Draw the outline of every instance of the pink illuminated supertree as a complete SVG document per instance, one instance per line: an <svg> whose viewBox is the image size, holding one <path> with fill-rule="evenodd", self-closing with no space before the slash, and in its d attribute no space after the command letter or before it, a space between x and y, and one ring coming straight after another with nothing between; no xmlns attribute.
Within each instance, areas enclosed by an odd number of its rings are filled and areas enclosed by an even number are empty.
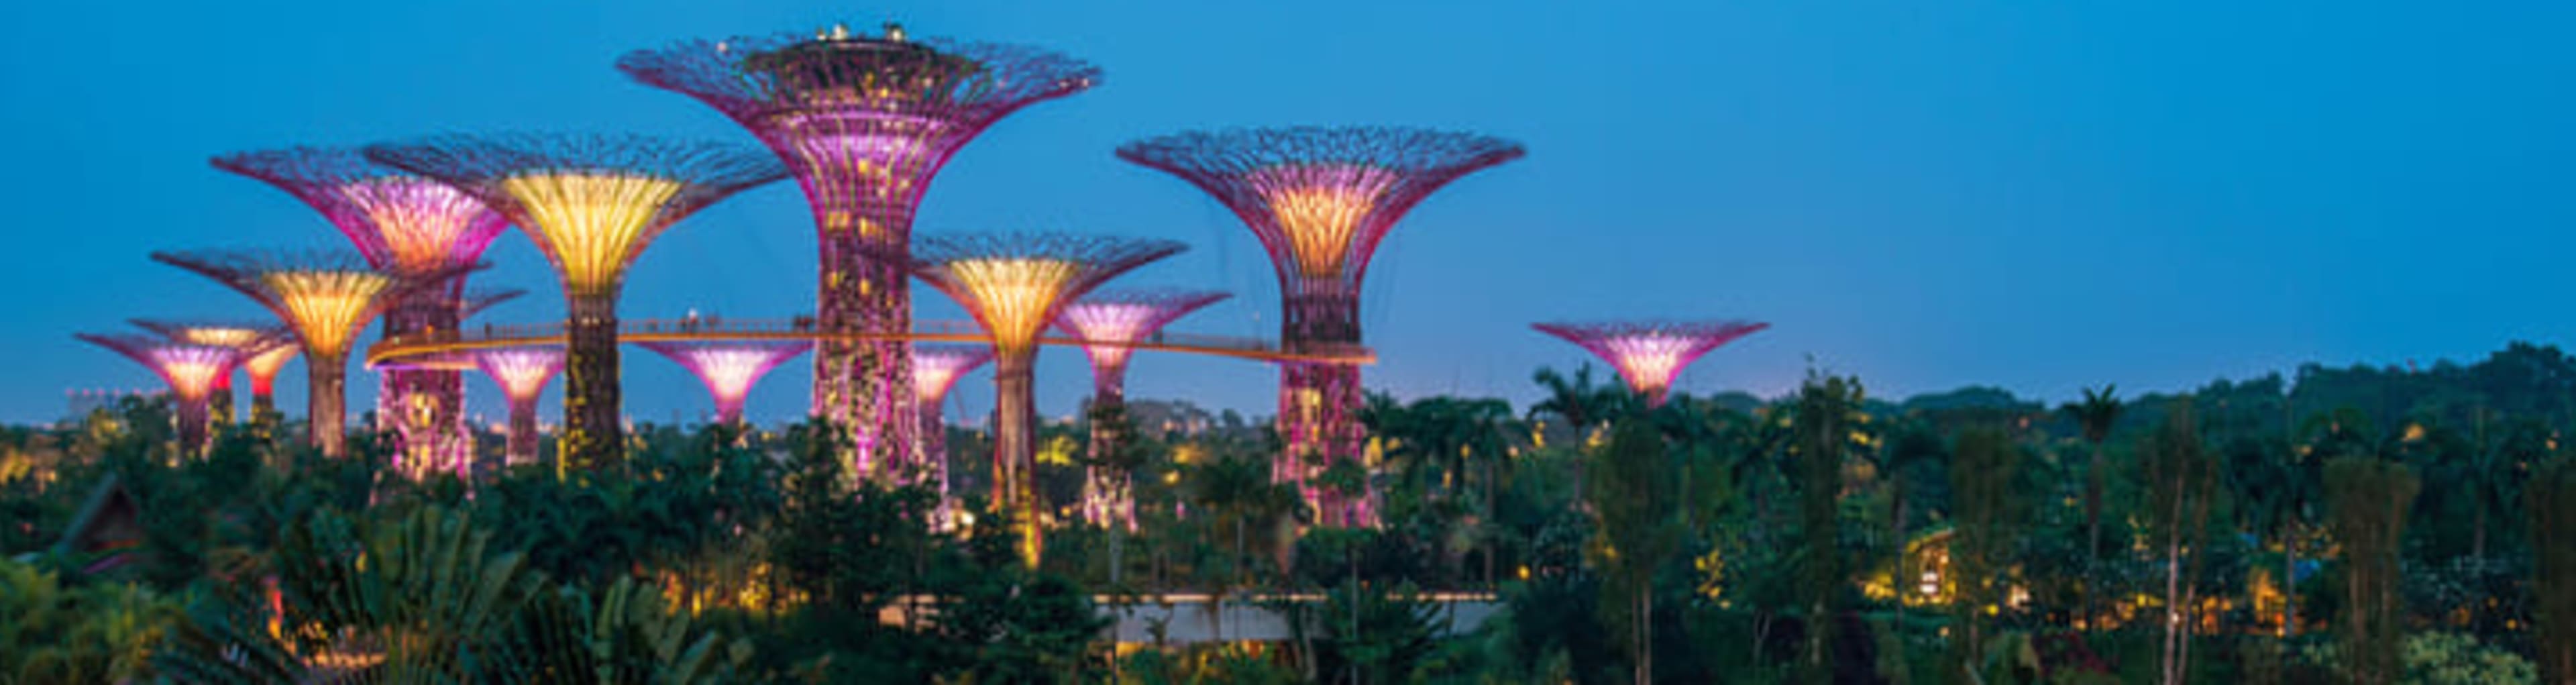
<svg viewBox="0 0 2576 685"><path fill-rule="evenodd" d="M481 350L471 353L474 364L491 378L502 389L508 408L506 446L503 454L507 467L536 463L539 455L537 404L544 387L565 367L565 355L562 348L554 346L526 346ZM498 473L499 467L486 461L473 466L477 474Z"/></svg>
<svg viewBox="0 0 2576 685"><path fill-rule="evenodd" d="M154 252L152 259L206 276L240 292L265 305L294 332L307 358L309 439L327 456L342 456L345 443L345 378L348 355L363 327L410 289L452 279L480 265L463 265L408 278L376 269L355 256L341 252L268 252L212 251L189 253Z"/></svg>
<svg viewBox="0 0 2576 685"><path fill-rule="evenodd" d="M917 206L937 173L957 151L997 121L1030 104L1078 93L1096 83L1101 72L1090 64L1045 49L1011 45L910 38L890 24L882 36L853 35L842 27L819 33L686 41L624 55L616 66L641 83L688 95L720 111L761 139L785 161L809 198L821 245L815 324L823 332L899 332L911 329L910 289L904 265ZM904 341L824 337L816 350L812 412L851 436L854 463L902 463L918 448Z"/></svg>
<svg viewBox="0 0 2576 685"><path fill-rule="evenodd" d="M251 359L276 349L292 347L292 332L282 325L232 321L191 321L144 319L129 319L129 323L175 343L231 347L240 353L241 366ZM233 423L232 373L228 371L214 380L208 402L210 423L216 427ZM254 417L260 409L254 406Z"/></svg>
<svg viewBox="0 0 2576 685"><path fill-rule="evenodd" d="M365 148L367 158L451 184L507 217L537 244L558 273L567 301L566 396L557 465L566 472L618 465L625 452L615 309L627 268L662 231L699 209L751 187L784 178L787 172L769 155L755 149L722 144L675 141L645 136L585 134L523 135L452 135Z"/></svg>
<svg viewBox="0 0 2576 685"><path fill-rule="evenodd" d="M179 342L155 336L76 334L77 338L112 350L149 368L167 383L173 402L175 429L179 453L185 456L202 456L208 441L210 422L208 402L216 382L228 374L241 359L241 352L236 346Z"/></svg>
<svg viewBox="0 0 2576 685"><path fill-rule="evenodd" d="M210 160L214 167L262 181L289 193L314 208L351 241L372 267L406 279L423 280L473 264L508 224L479 201L445 184L370 161L354 148L296 147L221 155ZM465 404L461 372L441 369L392 367L381 370L376 409L377 428L394 438L396 471L418 476L434 468L459 468L471 453L471 437L464 423ZM418 332L453 330L465 319L465 279L460 275L422 284L388 305L383 316L383 335L390 337Z"/></svg>
<svg viewBox="0 0 2576 685"><path fill-rule="evenodd" d="M1672 383L1686 366L1711 350L1768 327L1766 323L1732 320L1685 321L1644 320L1640 321L1533 323L1533 328L1581 346L1615 367L1633 391L1642 395L1649 407L1661 406Z"/></svg>
<svg viewBox="0 0 2576 685"><path fill-rule="evenodd" d="M993 358L993 348L988 345L952 344L948 345L916 344L909 350L925 448L914 462L910 475L935 484L941 497L943 511L948 509L951 491L943 403L960 378Z"/></svg>
<svg viewBox="0 0 2576 685"><path fill-rule="evenodd" d="M707 342L657 341L636 343L686 368L706 385L714 402L714 421L719 424L743 427L743 406L749 390L774 367L814 347L811 341L729 341Z"/></svg>
<svg viewBox="0 0 2576 685"><path fill-rule="evenodd" d="M1022 560L1034 568L1043 551L1043 534L1034 480L1036 411L1032 385L1038 335L1060 314L1060 308L1115 276L1186 249L1180 242L1054 234L932 236L916 242L909 258L915 273L957 301L984 327L994 346L996 371L996 402L994 440L994 505L1008 516L1020 534Z"/></svg>
<svg viewBox="0 0 2576 685"><path fill-rule="evenodd" d="M1066 305L1055 320L1055 326L1080 341L1091 364L1094 378L1087 466L1082 508L1086 521L1103 527L1115 521L1134 529L1131 474L1136 465L1118 458L1126 444L1124 389L1125 370L1137 344L1152 339L1170 322L1230 296L1222 292L1157 289L1097 292Z"/></svg>
<svg viewBox="0 0 2576 685"><path fill-rule="evenodd" d="M1283 294L1282 345L1292 352L1323 352L1360 343L1359 293L1369 261L1386 233L1421 200L1460 176L1522 157L1526 151L1514 142L1478 135L1403 128L1295 128L1186 133L1128 143L1116 151L1121 159L1174 174L1214 196L1250 228L1271 256ZM1326 525L1364 525L1374 520L1372 494L1353 499L1307 484L1308 479L1333 465L1362 460L1365 437L1355 414L1363 400L1357 365L1292 361L1283 365L1277 428L1288 448L1274 467L1275 481L1296 483Z"/></svg>

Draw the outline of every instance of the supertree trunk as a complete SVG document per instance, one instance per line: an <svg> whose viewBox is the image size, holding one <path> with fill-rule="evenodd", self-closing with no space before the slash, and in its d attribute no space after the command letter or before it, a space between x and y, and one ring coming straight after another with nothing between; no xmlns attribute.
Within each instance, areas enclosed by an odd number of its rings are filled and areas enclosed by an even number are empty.
<svg viewBox="0 0 2576 685"><path fill-rule="evenodd" d="M525 398L511 398L508 403L508 426L504 454L505 465L511 467L536 463L539 456L539 434L537 422L537 397L532 396Z"/></svg>
<svg viewBox="0 0 2576 685"><path fill-rule="evenodd" d="M1364 401L1359 369L1356 365L1291 362L1283 365L1278 426L1286 450L1274 466L1273 481L1295 483L1322 525L1350 527L1374 525L1374 488L1365 488L1355 497L1312 484L1314 475L1345 461L1361 465L1366 438L1355 414ZM1360 338L1357 297L1346 293L1310 293L1292 296L1287 303L1287 317L1283 324L1282 344L1291 352L1326 346L1356 344Z"/></svg>
<svg viewBox="0 0 2576 685"><path fill-rule="evenodd" d="M174 413L175 429L180 455L186 458L196 458L205 456L209 435L210 421L209 399L205 398L194 398L174 397Z"/></svg>
<svg viewBox="0 0 2576 685"><path fill-rule="evenodd" d="M378 429L392 433L397 441L396 457L398 470L414 478L423 478L438 470L451 470L464 477L470 450L470 438L463 424L463 380L461 371L399 368L385 370L380 376L377 410ZM456 330L459 318L456 306L459 282L409 294L385 313L383 333L387 337L440 330Z"/></svg>
<svg viewBox="0 0 2576 685"><path fill-rule="evenodd" d="M316 352L307 354L308 386L308 438L325 456L335 458L345 456L346 434L344 424L346 411L345 396L346 354L324 354Z"/></svg>
<svg viewBox="0 0 2576 685"><path fill-rule="evenodd" d="M558 447L558 474L592 470L616 465L622 461L624 444L621 411L620 363L615 305L617 294L613 288L603 293L572 294L566 327L564 419Z"/></svg>
<svg viewBox="0 0 2576 685"><path fill-rule="evenodd" d="M921 402L919 434L922 438L923 449L919 456L920 469L909 474L908 478L918 479L912 482L925 483L935 487L943 507L949 502L952 490L949 474L943 410L939 402Z"/></svg>
<svg viewBox="0 0 2576 685"><path fill-rule="evenodd" d="M994 440L994 504L1008 519L1020 538L1020 551L1024 563L1034 566L1041 557L1043 549L1041 514L1034 479L1034 434L1036 415L1033 393L1033 354L1022 353L1001 356L996 361L997 398Z"/></svg>
<svg viewBox="0 0 2576 685"><path fill-rule="evenodd" d="M1129 437L1125 433L1123 384L1098 384L1094 394L1088 448L1091 464L1087 466L1083 497L1083 514L1087 522L1104 528L1116 524L1134 528L1131 477L1130 468L1114 459ZM1095 372L1104 375L1124 373L1121 368ZM1105 417L1120 417L1119 421L1101 420Z"/></svg>
<svg viewBox="0 0 2576 685"><path fill-rule="evenodd" d="M216 378L216 382L208 399L209 415L209 422L218 426L229 425L235 420L233 390L231 384L232 372L228 371Z"/></svg>
<svg viewBox="0 0 2576 685"><path fill-rule="evenodd" d="M821 245L817 324L825 332L901 332L910 330L909 272L904 264L872 255L897 254L912 222L909 209L869 206L829 190L831 184L808 184L824 234ZM904 418L917 416L908 343L900 340L857 339L827 336L815 348L814 411L851 435L850 467L855 474L879 474L900 466L918 465L923 448L917 422ZM872 239L852 223L898 237Z"/></svg>

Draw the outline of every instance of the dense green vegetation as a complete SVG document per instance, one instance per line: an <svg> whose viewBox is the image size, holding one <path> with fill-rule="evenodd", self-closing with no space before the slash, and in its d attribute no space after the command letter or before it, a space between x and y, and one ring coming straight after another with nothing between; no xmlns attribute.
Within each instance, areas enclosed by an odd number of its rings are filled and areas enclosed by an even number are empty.
<svg viewBox="0 0 2576 685"><path fill-rule="evenodd" d="M1276 438L1234 417L1190 434L1127 426L1107 462L1134 469L1140 524L1134 532L1066 525L1051 535L1043 568L1021 569L994 517L970 496L960 530L942 531L934 492L850 483L828 436L805 424L761 434L640 426L627 466L567 482L533 467L475 482L406 480L384 469L372 436L354 436L356 458L335 461L261 436L298 431L230 429L207 459L172 462L166 407L135 400L67 426L0 429L0 616L0 682L283 682L359 675L371 682L1977 682L2568 682L2576 672L2576 476L2563 434L2576 424L2576 361L2553 348L2515 345L2474 364L2411 369L2302 367L2294 376L2214 383L2189 394L2122 398L2107 386L2057 408L1980 387L1892 402L1868 396L1860 379L1819 374L1788 398L1678 396L1654 409L1591 370L1537 374L1546 396L1521 415L1497 399L1371 399L1372 471L1336 473L1336 486L1383 491L1383 526L1349 531L1306 526L1297 494L1266 480ZM1274 642L1110 641L1099 602L1152 604L1174 594L1214 594L1286 617L1290 638ZM110 478L140 507L135 534L110 550L53 548ZM1083 425L1060 425L1042 435L1041 491L1068 506L1081 490ZM1492 618L1452 635L1440 593L1492 592ZM985 492L984 438L954 431L959 492Z"/></svg>

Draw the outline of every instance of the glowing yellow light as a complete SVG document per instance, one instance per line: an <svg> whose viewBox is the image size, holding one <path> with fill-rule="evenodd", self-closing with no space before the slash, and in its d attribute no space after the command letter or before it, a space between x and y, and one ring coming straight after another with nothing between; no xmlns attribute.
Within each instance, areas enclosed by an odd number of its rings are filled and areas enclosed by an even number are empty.
<svg viewBox="0 0 2576 685"><path fill-rule="evenodd" d="M225 347L237 349L256 341L263 332L250 328L216 326L187 327L179 332L180 341L192 344Z"/></svg>
<svg viewBox="0 0 2576 685"><path fill-rule="evenodd" d="M458 243L476 233L477 224L487 220L485 206L452 187L423 179L397 176L364 180L341 187L340 193L363 212L377 231L391 261L392 271L409 274L429 273L452 266L459 257Z"/></svg>
<svg viewBox="0 0 2576 685"><path fill-rule="evenodd" d="M2406 442L2417 442L2423 440L2426 435L2426 430L2423 425L2415 423L2410 423L2405 427L2402 440Z"/></svg>
<svg viewBox="0 0 2576 685"><path fill-rule="evenodd" d="M1301 273L1316 277L1330 277L1342 274L1365 220L1400 176L1374 167L1286 165L1254 172L1249 179L1252 185L1262 189Z"/></svg>
<svg viewBox="0 0 2576 685"><path fill-rule="evenodd" d="M1081 265L1073 261L1037 258L988 258L958 260L945 266L954 279L975 301L973 308L986 325L998 351L1004 354L1019 354L1031 351L1036 337L1048 321L1050 312L1068 285L1082 273Z"/></svg>
<svg viewBox="0 0 2576 685"><path fill-rule="evenodd" d="M279 345L244 359L242 366L253 379L266 379L275 377L286 363L301 351L299 347L294 345Z"/></svg>
<svg viewBox="0 0 2576 685"><path fill-rule="evenodd" d="M561 173L518 176L503 181L503 189L522 206L533 226L523 226L536 238L559 271L568 291L594 295L615 287L626 265L667 203L684 187L679 181L645 176Z"/></svg>
<svg viewBox="0 0 2576 685"><path fill-rule="evenodd" d="M229 348L195 345L175 345L151 349L150 354L175 395L188 400L200 400L210 396L212 387L221 376L229 371L236 354Z"/></svg>
<svg viewBox="0 0 2576 685"><path fill-rule="evenodd" d="M395 284L393 279L383 274L369 271L279 271L262 274L263 284L274 293L309 350L318 355L337 356L347 352L358 331L372 315L371 308L377 297Z"/></svg>
<svg viewBox="0 0 2576 685"><path fill-rule="evenodd" d="M1077 446L1074 440L1064 435L1059 435L1046 443L1037 456L1037 463L1062 466L1072 464L1072 456Z"/></svg>

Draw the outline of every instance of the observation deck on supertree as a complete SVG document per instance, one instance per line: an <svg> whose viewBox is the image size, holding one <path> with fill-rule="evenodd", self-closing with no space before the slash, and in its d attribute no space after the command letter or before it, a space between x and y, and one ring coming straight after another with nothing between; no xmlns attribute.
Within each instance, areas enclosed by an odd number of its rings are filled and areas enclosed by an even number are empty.
<svg viewBox="0 0 2576 685"><path fill-rule="evenodd" d="M749 391L767 373L775 367L812 348L812 343L807 341L727 341L723 342L640 342L636 344L665 357L685 368L702 381L709 391L714 404L714 422L743 428L743 407Z"/></svg>
<svg viewBox="0 0 2576 685"><path fill-rule="evenodd" d="M493 464L486 458L472 466L477 476L497 473L501 465L516 466L535 463L539 456L537 403L544 388L564 367L565 355L562 348L553 346L528 346L480 350L469 354L474 365L490 376L503 392L508 410L504 464Z"/></svg>
<svg viewBox="0 0 2576 685"><path fill-rule="evenodd" d="M410 279L375 269L353 254L339 252L207 251L187 253L154 252L152 259L206 276L238 291L266 306L294 332L307 356L310 439L327 457L343 456L345 444L345 376L349 351L362 328L411 287L448 280L480 265L464 265Z"/></svg>
<svg viewBox="0 0 2576 685"><path fill-rule="evenodd" d="M129 323L175 343L232 347L240 353L242 362L281 347L291 348L292 332L280 325L230 321L190 321L147 319L129 319ZM234 422L232 373L228 370L213 381L208 402L210 422L218 427ZM254 417L263 410L255 406Z"/></svg>
<svg viewBox="0 0 2576 685"><path fill-rule="evenodd" d="M907 331L911 325L909 282L904 264L916 211L933 178L957 151L997 121L1031 104L1081 92L1099 81L1098 67L1040 47L907 37L899 26L889 24L881 36L854 35L840 27L812 35L790 33L719 40L692 40L626 54L617 67L644 84L690 96L722 112L762 140L783 159L809 199L820 241L816 325L821 331ZM904 341L825 338L816 350L812 412L851 436L852 463L902 463L924 445L915 428Z"/></svg>
<svg viewBox="0 0 2576 685"><path fill-rule="evenodd" d="M1094 377L1087 470L1081 508L1086 521L1102 527L1118 521L1133 530L1135 523L1131 493L1133 464L1112 463L1129 436L1125 435L1124 378L1136 343L1153 338L1170 322L1231 295L1221 292L1163 289L1100 291L1064 306L1054 325L1071 337L1081 340Z"/></svg>
<svg viewBox="0 0 2576 685"><path fill-rule="evenodd" d="M1176 175L1214 196L1250 228L1272 258L1282 291L1282 346L1360 343L1359 293L1369 261L1386 233L1423 198L1461 176L1522 157L1526 151L1517 143L1486 136L1406 128L1350 127L1297 127L1184 133L1132 142L1115 152L1121 159ZM1363 401L1358 368L1352 365L1283 363L1278 429L1288 448L1274 467L1274 481L1297 483L1322 524L1365 525L1374 520L1373 493L1352 501L1307 483L1310 477L1338 463L1361 461L1365 437L1355 414Z"/></svg>
<svg viewBox="0 0 2576 685"><path fill-rule="evenodd" d="M268 183L309 204L348 238L372 267L406 279L422 280L476 263L507 222L477 200L443 183L372 162L354 148L295 147L284 149L235 153L212 158L213 167ZM395 437L395 468L416 477L436 467L461 468L472 449L472 438L464 423L465 399L460 371L395 367L381 370L376 409L377 428ZM385 309L382 333L386 336L456 328L464 318L465 280L461 274L412 288Z"/></svg>
<svg viewBox="0 0 2576 685"><path fill-rule="evenodd" d="M786 171L770 156L746 147L628 135L575 134L517 135L446 135L411 142L371 145L364 150L369 159L448 183L507 217L537 244L558 273L567 300L567 383L563 426L559 439L559 468L583 470L622 463L624 448L615 307L628 266L664 230L695 211L745 189L783 178Z"/></svg>
<svg viewBox="0 0 2576 685"><path fill-rule="evenodd" d="M1768 327L1767 323L1733 320L1681 321L1643 320L1633 321L1537 323L1533 328L1576 344L1613 365L1633 391L1643 396L1649 408L1662 405L1671 385L1684 368L1709 351Z"/></svg>
<svg viewBox="0 0 2576 685"><path fill-rule="evenodd" d="M1186 246L1170 241L1056 234L1005 234L926 237L912 247L910 261L914 272L966 308L991 336L996 363L996 401L994 441L994 505L1007 515L1020 534L1023 562L1034 568L1043 553L1042 509L1034 483L1036 412L1032 384L1038 334L1059 316L1060 308L1121 273L1182 251Z"/></svg>
<svg viewBox="0 0 2576 685"><path fill-rule="evenodd" d="M950 509L950 486L943 403L956 383L968 373L991 360L994 353L990 344L913 344L910 356L925 448L918 456L908 477L925 479L936 484L944 510Z"/></svg>
<svg viewBox="0 0 2576 685"><path fill-rule="evenodd" d="M171 391L178 453L188 457L202 456L210 433L209 398L218 380L228 375L241 358L240 348L229 345L180 342L154 336L124 334L120 335L76 334L77 338L109 349L145 366L163 379Z"/></svg>

